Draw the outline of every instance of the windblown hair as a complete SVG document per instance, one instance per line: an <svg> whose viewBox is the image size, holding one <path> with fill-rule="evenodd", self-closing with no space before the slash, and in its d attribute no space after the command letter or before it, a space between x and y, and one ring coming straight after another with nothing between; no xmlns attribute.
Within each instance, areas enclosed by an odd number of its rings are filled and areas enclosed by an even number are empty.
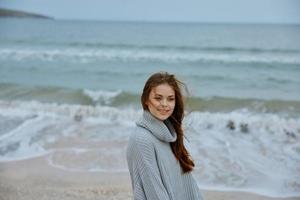
<svg viewBox="0 0 300 200"><path fill-rule="evenodd" d="M168 119L172 124L176 132L177 136L176 141L170 143L172 151L176 158L179 162L182 169L184 173L192 171L195 165L190 155L184 145L183 138L184 140L184 135L182 127L182 121L184 117L184 104L183 97L180 86L185 86L185 84L176 79L174 75L166 72L160 72L156 73L149 77L145 84L141 98L141 102L144 110L149 110L146 104L149 98L151 90L159 85L163 84L167 84L171 86L175 93L175 106L174 110L172 114Z"/></svg>

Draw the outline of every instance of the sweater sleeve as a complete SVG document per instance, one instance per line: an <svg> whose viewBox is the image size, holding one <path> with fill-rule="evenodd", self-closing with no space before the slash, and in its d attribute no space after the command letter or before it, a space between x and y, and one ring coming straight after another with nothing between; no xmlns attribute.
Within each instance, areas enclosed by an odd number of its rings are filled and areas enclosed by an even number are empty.
<svg viewBox="0 0 300 200"><path fill-rule="evenodd" d="M142 141L135 141L135 142L134 146L137 148L134 148L135 153L135 157L133 161L135 166L135 170L134 171L139 174L140 178L141 179L139 184L142 184L136 188L143 188L143 192L146 199L153 200L170 200L170 198L161 178L160 173L157 162L155 150L153 144L144 140ZM139 191L134 191L139 193L141 192Z"/></svg>

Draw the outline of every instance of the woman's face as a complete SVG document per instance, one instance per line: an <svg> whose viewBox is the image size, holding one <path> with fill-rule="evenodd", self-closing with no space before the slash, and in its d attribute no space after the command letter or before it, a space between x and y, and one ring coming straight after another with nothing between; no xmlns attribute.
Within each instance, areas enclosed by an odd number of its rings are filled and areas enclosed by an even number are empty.
<svg viewBox="0 0 300 200"><path fill-rule="evenodd" d="M152 88L152 89L149 95L149 98L146 104L148 107L148 109L153 116L160 120L165 120L170 116L172 115L175 105L175 92L171 86L167 84L162 84Z"/></svg>

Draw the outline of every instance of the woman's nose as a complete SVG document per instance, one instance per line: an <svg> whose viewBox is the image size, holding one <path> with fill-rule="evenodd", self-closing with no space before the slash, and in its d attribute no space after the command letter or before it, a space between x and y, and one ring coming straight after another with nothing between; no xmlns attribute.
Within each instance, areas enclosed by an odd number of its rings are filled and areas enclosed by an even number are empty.
<svg viewBox="0 0 300 200"><path fill-rule="evenodd" d="M161 102L162 107L163 106L167 106L167 100L165 99L164 98Z"/></svg>

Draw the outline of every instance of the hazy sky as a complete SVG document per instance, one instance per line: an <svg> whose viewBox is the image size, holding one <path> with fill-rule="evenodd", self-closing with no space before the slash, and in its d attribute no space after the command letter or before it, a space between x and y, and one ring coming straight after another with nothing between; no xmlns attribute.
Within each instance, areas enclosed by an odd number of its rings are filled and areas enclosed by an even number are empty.
<svg viewBox="0 0 300 200"><path fill-rule="evenodd" d="M300 0L212 0L0 0L0 7L15 9L39 13L49 15L58 19L88 19L111 20L124 20L147 21L181 21L204 22L219 22L274 23L300 23Z"/></svg>

